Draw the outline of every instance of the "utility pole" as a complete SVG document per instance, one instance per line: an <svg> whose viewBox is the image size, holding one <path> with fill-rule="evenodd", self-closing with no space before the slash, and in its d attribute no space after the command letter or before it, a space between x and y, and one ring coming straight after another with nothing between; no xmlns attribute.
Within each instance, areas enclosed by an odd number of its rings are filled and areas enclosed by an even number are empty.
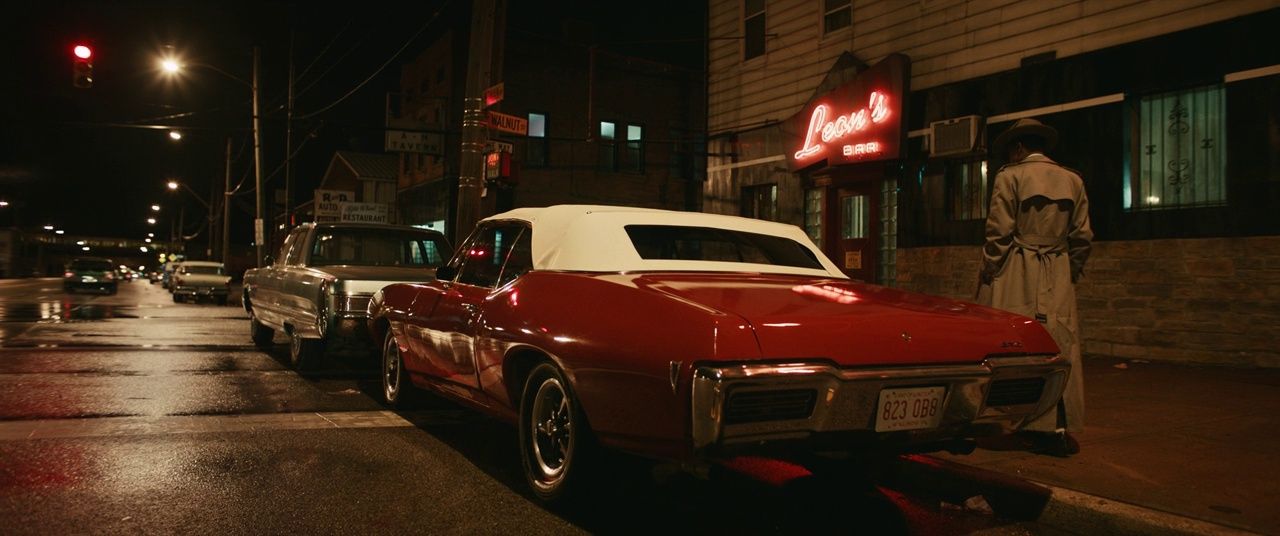
<svg viewBox="0 0 1280 536"><path fill-rule="evenodd" d="M215 216L217 203L216 192L216 180L211 180L209 202L207 208L208 212L207 223L207 244L205 258L209 260L213 260L213 250L215 241L216 229L215 224L216 218Z"/></svg>
<svg viewBox="0 0 1280 536"><path fill-rule="evenodd" d="M286 121L285 175L285 225L291 228L293 224L292 203L293 194L292 187L292 146L291 142L294 101L294 33L291 29L290 37L289 70L287 92Z"/></svg>
<svg viewBox="0 0 1280 536"><path fill-rule="evenodd" d="M256 266L262 267L264 243L266 239L266 229L263 206L261 137L260 120L260 92L259 81L260 47L254 45L253 52L252 81L251 85L252 97L252 110L254 145L255 191L256 210L254 228L254 239L256 246Z"/></svg>
<svg viewBox="0 0 1280 536"><path fill-rule="evenodd" d="M229 259L229 211L232 193L230 187L231 178L232 150L232 141L229 135L226 140L225 158L224 189L222 204L221 256L224 267L228 267Z"/></svg>
<svg viewBox="0 0 1280 536"><path fill-rule="evenodd" d="M464 239L481 218L481 198L484 187L484 152L487 141L487 118L484 109L483 92L489 86L495 19L495 0L477 0L472 3L472 22L463 112L461 154L456 223L453 232L455 244Z"/></svg>

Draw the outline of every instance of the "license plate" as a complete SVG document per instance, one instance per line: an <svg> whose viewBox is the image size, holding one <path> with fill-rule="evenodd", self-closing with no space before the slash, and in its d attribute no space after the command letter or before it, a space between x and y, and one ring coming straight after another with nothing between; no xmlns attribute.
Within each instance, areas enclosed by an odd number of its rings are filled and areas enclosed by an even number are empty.
<svg viewBox="0 0 1280 536"><path fill-rule="evenodd" d="M942 420L945 387L922 387L920 388L894 388L881 390L878 403L875 428L876 432L936 428Z"/></svg>
<svg viewBox="0 0 1280 536"><path fill-rule="evenodd" d="M83 282L94 283L92 282L97 282L97 278L90 276L84 276L82 279Z"/></svg>

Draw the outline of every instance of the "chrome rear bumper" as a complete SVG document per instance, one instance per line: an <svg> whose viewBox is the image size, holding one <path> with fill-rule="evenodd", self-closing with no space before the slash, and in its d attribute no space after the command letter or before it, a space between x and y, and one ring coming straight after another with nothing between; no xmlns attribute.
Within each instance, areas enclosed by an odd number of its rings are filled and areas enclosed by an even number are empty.
<svg viewBox="0 0 1280 536"><path fill-rule="evenodd" d="M1061 356L991 357L980 364L919 367L840 368L826 364L804 363L744 364L727 366L707 365L695 367L692 385L692 440L696 452L723 445L802 439L828 432L863 432L874 435L879 394L884 388L935 386L945 387L943 417L937 429L917 431L921 436L963 434L978 429L1012 431L1053 408L1065 387L1070 364ZM807 417L759 422L729 423L725 418L725 407L731 393L749 391L793 391L814 390L812 410ZM1042 378L1045 382L1037 400L1013 405L988 406L987 399L994 381ZM903 432L880 433L902 436Z"/></svg>

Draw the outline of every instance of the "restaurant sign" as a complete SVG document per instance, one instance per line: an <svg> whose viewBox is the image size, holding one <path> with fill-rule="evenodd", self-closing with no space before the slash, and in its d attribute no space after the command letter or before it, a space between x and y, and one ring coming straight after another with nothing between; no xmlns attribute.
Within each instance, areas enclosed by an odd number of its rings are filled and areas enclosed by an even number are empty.
<svg viewBox="0 0 1280 536"><path fill-rule="evenodd" d="M891 54L879 63L857 74L855 78L816 98L783 124L787 150L786 155L790 170L796 171L822 164L830 166L898 158L903 144L906 88L909 74L909 58L900 54Z"/></svg>

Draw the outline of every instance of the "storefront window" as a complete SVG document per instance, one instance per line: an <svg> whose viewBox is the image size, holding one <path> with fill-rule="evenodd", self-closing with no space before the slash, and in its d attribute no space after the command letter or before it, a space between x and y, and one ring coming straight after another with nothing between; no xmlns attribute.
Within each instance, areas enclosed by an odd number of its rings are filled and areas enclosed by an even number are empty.
<svg viewBox="0 0 1280 536"><path fill-rule="evenodd" d="M824 0L823 35L828 34L851 26L851 4L850 0Z"/></svg>
<svg viewBox="0 0 1280 536"><path fill-rule="evenodd" d="M825 188L812 188L805 191L804 222L804 226L806 233L815 244L822 246L823 192Z"/></svg>
<svg viewBox="0 0 1280 536"><path fill-rule="evenodd" d="M1138 105L1136 161L1136 181L1126 174L1124 187L1125 193L1124 205L1127 210L1146 210L1219 205L1226 202L1225 172L1226 128L1225 93L1221 84L1188 90L1143 97Z"/></svg>
<svg viewBox="0 0 1280 536"><path fill-rule="evenodd" d="M777 198L778 188L776 184L747 186L743 190L742 216L771 221L776 221L777 215Z"/></svg>

